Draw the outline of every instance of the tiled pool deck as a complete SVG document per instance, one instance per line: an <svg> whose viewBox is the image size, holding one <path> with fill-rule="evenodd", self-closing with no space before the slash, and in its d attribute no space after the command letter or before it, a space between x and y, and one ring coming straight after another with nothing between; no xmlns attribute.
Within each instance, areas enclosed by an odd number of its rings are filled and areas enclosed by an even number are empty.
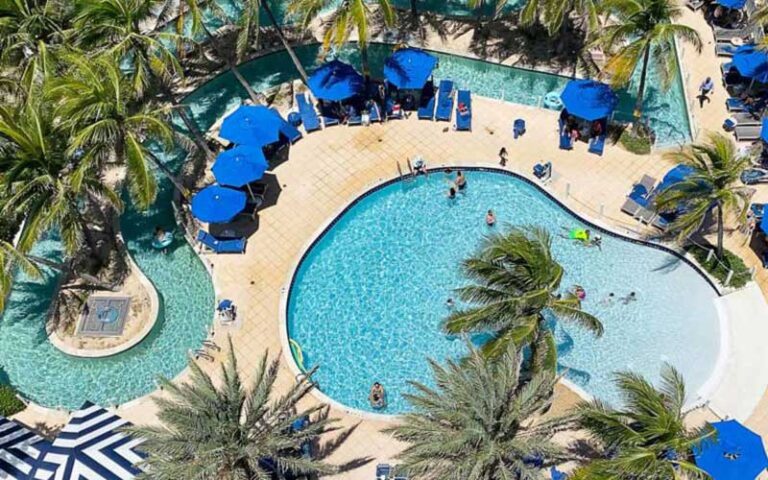
<svg viewBox="0 0 768 480"><path fill-rule="evenodd" d="M635 156L616 146L608 146L603 158L588 153L584 143L567 153L557 148L557 113L475 97L473 133L448 130L449 124L410 119L366 127L333 127L308 135L291 148L289 160L274 169L282 189L277 204L260 212L258 230L250 237L245 255L203 257L211 264L218 295L234 300L241 318L236 329L217 326L216 342L224 346L226 334L231 333L242 371L251 373L264 351L277 356L281 351L281 297L292 270L310 239L331 217L371 185L397 175L397 162L404 167L406 159L418 154L423 156L431 167L498 164L498 151L505 146L509 153L508 169L529 177L534 163L552 160L556 177L546 189L561 201L584 216L622 232L643 230L638 224L618 210L629 189L644 173L659 178L672 166L657 152L649 156ZM371 461L336 478L372 478L375 463L391 460L403 446L379 431L387 422L365 419L333 409L332 415L341 418L340 426L356 428L328 461L339 464L363 458ZM699 30L706 45L700 56L687 47L682 52L688 95L692 99L702 78L709 76L718 77L720 60L715 56L712 34L701 15L686 11L683 22ZM717 131L726 115L723 88L716 88L711 102L702 110L694 106L693 116L697 131ZM120 415L136 423L156 422L155 407L147 397L119 408ZM17 417L31 425L64 423L66 414L29 409ZM747 424L763 435L768 435L768 400L765 396ZM743 236L736 231L727 237L729 247L744 257L750 265L759 265L758 257L745 245ZM553 414L566 409L579 398L565 387L558 387ZM526 118L529 132L519 140L512 139L511 124L514 118ZM294 381L284 355L279 385L287 386ZM764 293L768 292L768 273L759 268L756 278ZM768 201L768 188L760 187L755 201ZM699 420L713 417L705 408L694 415ZM202 362L205 369L212 369L223 356L219 353L215 362Z"/></svg>

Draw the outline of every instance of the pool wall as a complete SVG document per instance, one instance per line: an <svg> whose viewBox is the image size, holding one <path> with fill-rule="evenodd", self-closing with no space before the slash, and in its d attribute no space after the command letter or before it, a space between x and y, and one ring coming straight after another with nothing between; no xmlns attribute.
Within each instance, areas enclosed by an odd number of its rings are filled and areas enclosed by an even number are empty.
<svg viewBox="0 0 768 480"><path fill-rule="evenodd" d="M407 176L396 176L385 180L370 183L362 189L361 193L328 219L307 242L293 266L286 282L281 290L280 311L280 339L283 353L292 372L297 379L304 375L295 357L289 341L288 322L288 309L296 277L304 261L315 246L351 208L370 195L390 185L406 180ZM539 184L523 175L489 164L472 166L450 165L450 168L459 168L464 171L475 171L490 172L510 176L532 186L559 207L590 227L594 230L618 239L662 251L673 256L688 265L703 278L720 299L724 294L712 278L696 263L679 251L659 243L616 232L608 225L579 213L570 208ZM716 308L720 331L720 346L715 364L711 374L693 398L687 402L685 408L689 410L705 404L708 398L721 384L727 365L728 356L729 322L720 308ZM399 414L381 414L350 407L328 396L318 387L311 391L318 400L342 411L367 419L389 421L396 421ZM583 399L589 401L594 397L570 380L561 377L560 382ZM428 172L441 172L449 165L442 165L438 167L429 168Z"/></svg>

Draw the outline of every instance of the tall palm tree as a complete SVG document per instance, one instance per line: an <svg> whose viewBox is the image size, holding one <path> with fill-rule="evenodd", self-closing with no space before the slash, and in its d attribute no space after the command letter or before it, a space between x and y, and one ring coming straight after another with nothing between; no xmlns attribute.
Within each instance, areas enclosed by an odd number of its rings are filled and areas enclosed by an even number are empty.
<svg viewBox="0 0 768 480"><path fill-rule="evenodd" d="M333 421L320 414L325 407L320 405L300 410L298 404L314 386L309 377L304 377L276 399L273 390L278 373L279 360L269 360L267 353L261 358L251 385L246 387L239 371L230 339L228 356L221 368L221 382L215 381L193 361L189 361L190 379L180 386L168 379L161 379L161 386L167 395L155 399L159 411L157 415L163 426L133 426L131 433L146 440L141 448L149 454L146 463L152 479L187 479L191 480L272 478L266 464L272 464L281 475L288 471L298 474L329 474L335 472L336 468L316 459L302 457L299 453L304 444L316 441L320 435L328 431ZM300 430L292 428L293 423L307 416L311 422Z"/></svg>
<svg viewBox="0 0 768 480"><path fill-rule="evenodd" d="M99 172L92 163L68 154L67 134L58 127L51 112L39 99L13 109L0 106L0 141L3 145L0 156L0 215L20 214L23 222L17 247L22 254L28 253L36 241L46 232L54 227L59 230L65 253L71 256L82 247L83 239L91 252L96 251L96 242L92 234L93 210L108 207L119 209L123 206L118 195L102 181Z"/></svg>
<svg viewBox="0 0 768 480"><path fill-rule="evenodd" d="M338 4L335 0L290 0L288 8L289 13L298 16L302 25L308 29L313 20L323 11L336 6L330 16L330 21L325 29L323 45L326 51L332 46L341 47L348 41L353 30L357 32L357 45L361 55L361 62L363 73L367 79L370 75L370 69L368 55L369 28L374 19L374 15L379 15L387 27L392 26L395 20L395 13L390 0L376 0L377 9L373 9L363 0L345 0Z"/></svg>
<svg viewBox="0 0 768 480"><path fill-rule="evenodd" d="M665 88L671 84L677 64L674 41L678 39L688 42L699 52L702 47L702 42L696 30L685 25L673 23L683 14L677 0L606 0L602 5L603 10L611 14L611 23L602 27L593 44L601 47L610 55L604 69L611 77L611 83L617 87L623 87L629 84L636 70L640 68L640 81L633 115L635 119L634 128L640 129L644 97L646 88L649 65L653 62L655 69L661 76L662 84Z"/></svg>
<svg viewBox="0 0 768 480"><path fill-rule="evenodd" d="M83 149L85 160L103 166L113 160L119 165L126 165L129 190L134 201L142 208L147 208L154 200L157 190L156 180L151 167L155 166L165 174L183 194L187 191L168 169L152 152L147 141L153 141L167 149L174 146L174 133L167 121L168 111L155 108L147 101L138 101L131 81L120 69L113 57L107 55L92 59L77 55L69 55L68 60L70 67L64 75L49 82L45 96L54 101L57 116L62 119L62 126L68 129L72 136L69 148L70 154Z"/></svg>
<svg viewBox="0 0 768 480"><path fill-rule="evenodd" d="M41 272L37 265L24 254L20 253L12 244L0 239L0 314L4 309L6 300L11 291L13 282L13 278L18 268L25 272L30 278L37 279L41 277Z"/></svg>
<svg viewBox="0 0 768 480"><path fill-rule="evenodd" d="M23 92L31 91L34 82L39 82L43 78L54 63L55 53L65 42L64 32L68 26L71 8L68 2L56 0L0 0L0 66L18 70L18 80Z"/></svg>
<svg viewBox="0 0 768 480"><path fill-rule="evenodd" d="M445 366L433 360L429 360L436 388L416 382L410 383L416 393L403 395L415 410L402 416L400 424L385 430L410 445L397 457L413 478L435 480L464 480L529 479L540 478L541 464L561 460L564 456L560 448L550 440L553 433L564 427L564 421L557 419L545 421L536 418L549 404L557 378L547 373L536 374L530 381L521 381L519 368L521 359L512 344L495 359L486 359L478 350L471 348L467 360L459 362L449 360Z"/></svg>
<svg viewBox="0 0 768 480"><path fill-rule="evenodd" d="M685 397L685 385L682 376L671 366L665 365L662 370L662 379L660 387L656 388L648 381L639 375L629 372L617 373L616 384L624 399L624 407L614 408L597 400L582 404L576 408L579 426L587 432L597 448L603 454L600 459L592 461L569 477L575 480L672 479L710 479L709 475L693 464L693 448L715 433L711 426L692 430L686 426L684 409Z"/></svg>
<svg viewBox="0 0 768 480"><path fill-rule="evenodd" d="M487 357L496 357L504 353L511 343L519 347L530 346L532 350L532 365L534 371L545 370L554 374L557 363L557 352L553 334L547 325L546 312L561 320L576 322L599 336L603 331L603 326L597 318L581 310L580 300L570 292L561 294L560 288L565 269L552 257L550 234L543 229L536 227L523 228L515 227L506 233L494 234L487 237L478 252L462 262L462 272L473 284L457 289L460 299L475 305L465 309L456 310L444 322L445 331L452 334L475 332L494 332L494 337L481 349Z"/></svg>
<svg viewBox="0 0 768 480"><path fill-rule="evenodd" d="M133 81L133 90L141 96L149 86L152 76L167 79L171 79L183 71L171 47L176 37L174 33L166 31L155 31L149 26L157 21L155 9L162 4L162 0L76 0L74 24L76 40L79 46L89 49L100 49L110 52L121 62L129 62Z"/></svg>
<svg viewBox="0 0 768 480"><path fill-rule="evenodd" d="M753 190L740 184L741 173L751 165L749 157L740 154L732 140L721 133L713 133L708 135L708 142L687 146L679 151L672 151L665 154L665 158L690 166L694 172L684 180L672 186L659 194L655 199L655 205L660 210L682 211L670 226L670 230L678 233L679 238L683 240L700 230L709 213L714 210L717 220L717 256L722 260L724 253L724 223L726 215L733 214L741 224L745 221Z"/></svg>
<svg viewBox="0 0 768 480"><path fill-rule="evenodd" d="M532 0L527 2L521 13L521 23L525 25L533 24L537 19L541 21L551 35L561 29L567 16L575 14L580 17L587 31L595 29L599 23L599 14L602 2L595 0Z"/></svg>

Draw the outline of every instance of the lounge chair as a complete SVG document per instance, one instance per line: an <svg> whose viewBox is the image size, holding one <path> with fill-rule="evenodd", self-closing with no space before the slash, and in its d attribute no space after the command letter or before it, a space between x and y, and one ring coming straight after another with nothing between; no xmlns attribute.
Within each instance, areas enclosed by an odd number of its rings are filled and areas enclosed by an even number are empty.
<svg viewBox="0 0 768 480"><path fill-rule="evenodd" d="M320 121L314 108L307 99L306 94L296 94L296 102L305 130L309 132L321 129Z"/></svg>
<svg viewBox="0 0 768 480"><path fill-rule="evenodd" d="M748 168L742 172L740 178L742 182L746 185L752 185L762 183L768 183L768 170L760 168Z"/></svg>
<svg viewBox="0 0 768 480"><path fill-rule="evenodd" d="M453 105L453 100L454 85L452 81L448 80L441 80L438 90L438 94L437 105L435 113L435 119L438 121L450 121L452 117Z"/></svg>
<svg viewBox="0 0 768 480"><path fill-rule="evenodd" d="M435 109L436 97L433 84L430 82L427 83L422 91L421 98L421 104L417 111L418 117L419 119L432 120L434 119L434 113Z"/></svg>
<svg viewBox="0 0 768 480"><path fill-rule="evenodd" d="M768 250L767 250L762 253L761 258L763 268L768 269Z"/></svg>
<svg viewBox="0 0 768 480"><path fill-rule="evenodd" d="M536 164L533 168L533 172L534 176L544 183L548 182L552 176L552 162L547 162L543 164L541 163Z"/></svg>
<svg viewBox="0 0 768 480"><path fill-rule="evenodd" d="M602 134L597 137L591 139L589 145L588 151L597 155L602 156L604 151L606 136L605 134Z"/></svg>
<svg viewBox="0 0 768 480"><path fill-rule="evenodd" d="M734 129L735 137L737 141L754 141L760 138L762 126L760 125L736 125Z"/></svg>
<svg viewBox="0 0 768 480"><path fill-rule="evenodd" d="M205 247L218 254L223 253L244 253L246 246L246 239L243 237L228 239L218 238L203 230L199 230L197 240Z"/></svg>
<svg viewBox="0 0 768 480"><path fill-rule="evenodd" d="M726 101L726 107L729 112L743 112L748 111L747 106L741 98L730 97Z"/></svg>
<svg viewBox="0 0 768 480"><path fill-rule="evenodd" d="M340 124L340 119L337 113L331 109L330 105L321 102L320 110L320 114L324 127L332 126Z"/></svg>
<svg viewBox="0 0 768 480"><path fill-rule="evenodd" d="M392 467L388 464L378 464L376 467L376 475L375 480L388 480L390 475L392 472Z"/></svg>
<svg viewBox="0 0 768 480"><path fill-rule="evenodd" d="M652 192L656 184L657 180L654 178L648 175L644 174L640 181L636 184L641 186L644 187L647 192Z"/></svg>
<svg viewBox="0 0 768 480"><path fill-rule="evenodd" d="M753 125L762 125L762 118L758 115L748 112L735 112L730 116L736 122L736 126Z"/></svg>
<svg viewBox="0 0 768 480"><path fill-rule="evenodd" d="M703 0L687 0L686 2L686 6L690 9L695 12L699 10L705 3L705 1Z"/></svg>
<svg viewBox="0 0 768 480"><path fill-rule="evenodd" d="M369 109L369 117L371 123L376 122L382 122L382 117L380 111L379 105L374 101L370 101L368 105Z"/></svg>
<svg viewBox="0 0 768 480"><path fill-rule="evenodd" d="M766 204L762 203L755 203L750 205L750 210L754 216L756 220L760 221L763 217Z"/></svg>
<svg viewBox="0 0 768 480"><path fill-rule="evenodd" d="M280 133L286 137L291 144L295 143L297 141L303 137L302 133L293 125L288 122L284 122L280 129Z"/></svg>
<svg viewBox="0 0 768 480"><path fill-rule="evenodd" d="M752 28L747 28L731 29L719 27L714 27L713 31L716 42L724 43L729 42L735 38L739 38L746 39L751 37L754 32Z"/></svg>
<svg viewBox="0 0 768 480"><path fill-rule="evenodd" d="M468 90L459 90L457 94L456 125L456 130L461 131L471 131L472 127L472 111L471 92ZM458 107L463 105L466 110L462 112Z"/></svg>
<svg viewBox="0 0 768 480"><path fill-rule="evenodd" d="M348 110L347 125L350 126L356 126L362 124L362 117L355 107L350 106Z"/></svg>
<svg viewBox="0 0 768 480"><path fill-rule="evenodd" d="M740 48L730 43L718 43L716 46L716 55L721 56L732 57L735 53L738 48Z"/></svg>
<svg viewBox="0 0 768 480"><path fill-rule="evenodd" d="M728 61L730 62L725 62L721 64L720 68L721 72L721 74L723 77L734 68L734 66L733 62Z"/></svg>

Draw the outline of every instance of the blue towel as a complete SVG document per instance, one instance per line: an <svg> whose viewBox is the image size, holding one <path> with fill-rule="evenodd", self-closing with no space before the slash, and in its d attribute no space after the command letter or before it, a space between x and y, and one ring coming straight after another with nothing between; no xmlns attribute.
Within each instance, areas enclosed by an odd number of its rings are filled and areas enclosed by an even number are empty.
<svg viewBox="0 0 768 480"><path fill-rule="evenodd" d="M452 116L453 104L453 82L449 80L442 80L439 85L437 105L435 115L435 119L439 121L450 121Z"/></svg>
<svg viewBox="0 0 768 480"><path fill-rule="evenodd" d="M459 90L457 94L456 124L456 129L460 131L471 131L472 123L472 111L471 92L467 90ZM463 114L459 109L459 105L463 105L466 107L467 111Z"/></svg>

